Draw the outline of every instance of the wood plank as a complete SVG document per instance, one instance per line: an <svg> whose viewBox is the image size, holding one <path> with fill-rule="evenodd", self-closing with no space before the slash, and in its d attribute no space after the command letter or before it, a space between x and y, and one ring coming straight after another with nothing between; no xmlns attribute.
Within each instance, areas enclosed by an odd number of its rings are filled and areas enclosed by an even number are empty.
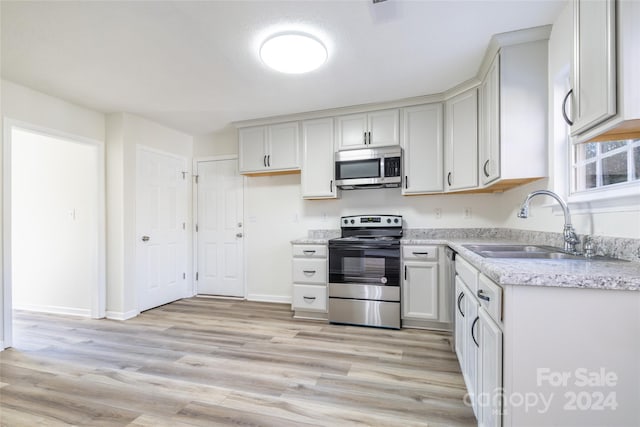
<svg viewBox="0 0 640 427"><path fill-rule="evenodd" d="M189 298L148 311L128 321L98 320L42 313L16 312L14 326L15 347L0 353L0 424L5 425L113 425L137 427L160 426L202 426L238 424L287 426L318 425L329 426L346 425L401 426L476 425L470 408L463 403L465 388L456 358L450 349L450 333L421 330L387 330L294 320L289 305L206 298Z"/></svg>

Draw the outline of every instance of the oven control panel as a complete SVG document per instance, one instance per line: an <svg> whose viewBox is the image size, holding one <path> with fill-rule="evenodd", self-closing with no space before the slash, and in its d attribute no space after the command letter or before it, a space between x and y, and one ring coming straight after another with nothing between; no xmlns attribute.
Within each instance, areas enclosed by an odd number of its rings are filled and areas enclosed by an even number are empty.
<svg viewBox="0 0 640 427"><path fill-rule="evenodd" d="M341 228L358 227L368 227L402 227L402 216L396 215L377 215L373 216L345 216L341 218Z"/></svg>

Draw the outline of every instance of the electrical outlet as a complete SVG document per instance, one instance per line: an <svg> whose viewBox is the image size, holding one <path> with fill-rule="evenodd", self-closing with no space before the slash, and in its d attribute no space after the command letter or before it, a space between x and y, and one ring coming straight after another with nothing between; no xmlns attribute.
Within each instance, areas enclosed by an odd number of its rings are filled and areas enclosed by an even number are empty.
<svg viewBox="0 0 640 427"><path fill-rule="evenodd" d="M435 218L437 219L441 219L442 217L442 209L440 208L436 208L434 212L435 214Z"/></svg>
<svg viewBox="0 0 640 427"><path fill-rule="evenodd" d="M465 207L464 210L464 219L471 219L472 217L472 208L470 207Z"/></svg>

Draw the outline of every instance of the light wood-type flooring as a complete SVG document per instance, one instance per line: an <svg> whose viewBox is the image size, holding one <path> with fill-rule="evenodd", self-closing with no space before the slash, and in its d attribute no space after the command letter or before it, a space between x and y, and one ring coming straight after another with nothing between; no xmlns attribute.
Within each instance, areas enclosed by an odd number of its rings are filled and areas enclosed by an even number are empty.
<svg viewBox="0 0 640 427"><path fill-rule="evenodd" d="M448 333L416 330L388 330L345 326L292 319L289 305L202 298L189 298L148 311L129 321L96 320L57 315L16 312L14 318L14 348L0 352L0 419L3 426L47 426L68 425L91 426L204 426L227 425L256 426L339 426L346 425L403 426L475 425L471 409L463 403L465 389L457 361L450 349Z"/></svg>

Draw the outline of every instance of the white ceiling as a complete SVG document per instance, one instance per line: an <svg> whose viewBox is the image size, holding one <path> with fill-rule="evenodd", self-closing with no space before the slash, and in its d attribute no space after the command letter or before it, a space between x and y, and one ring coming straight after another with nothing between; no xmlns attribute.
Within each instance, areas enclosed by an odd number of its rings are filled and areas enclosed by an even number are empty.
<svg viewBox="0 0 640 427"><path fill-rule="evenodd" d="M428 0L388 0L374 5L370 0L308 1L189 1L57 2L1 1L2 77L15 82L102 112L131 112L195 135L217 131L233 121L391 100L441 92L475 76L492 34L553 23L567 0L500 0L496 1ZM329 61L320 69L306 75L284 75L267 69L260 61L256 50L267 35L282 30L305 30L322 39L329 49Z"/></svg>

